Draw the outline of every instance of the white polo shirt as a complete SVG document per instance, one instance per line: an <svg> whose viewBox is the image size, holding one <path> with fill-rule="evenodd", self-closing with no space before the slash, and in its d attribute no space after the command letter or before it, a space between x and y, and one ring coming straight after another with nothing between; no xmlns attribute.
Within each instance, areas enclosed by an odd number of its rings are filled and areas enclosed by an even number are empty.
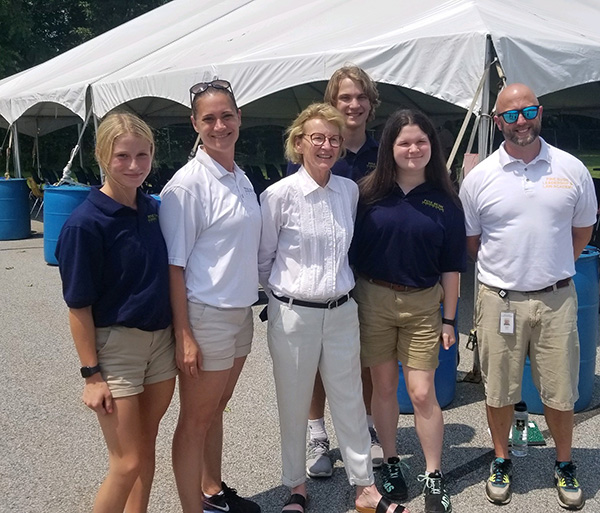
<svg viewBox="0 0 600 513"><path fill-rule="evenodd" d="M169 264L184 268L188 300L221 308L248 307L258 299L258 276L257 257L261 226L260 210L253 187L243 171L236 164L233 172L229 172L200 149L195 158L178 171L166 185L161 193L160 224L168 250Z"/></svg>
<svg viewBox="0 0 600 513"><path fill-rule="evenodd" d="M472 170L461 184L460 197L464 208L467 236L481 235L481 243L477 258L478 279L484 284L509 290L526 291L539 290L575 274L573 252L572 227L588 227L594 225L596 220L597 204L591 175L583 163L568 153L551 146L541 139L541 150L537 157L527 164L510 156L505 150L503 142L500 148Z"/></svg>
<svg viewBox="0 0 600 513"><path fill-rule="evenodd" d="M274 293L296 299L319 302L335 299L351 291L354 286L354 277L349 265L348 252L353 234L358 198L358 187L352 180L332 174L326 186L320 187L302 166L298 172L279 181L261 194L261 205L263 224L259 256L260 281L265 288L271 289Z"/></svg>

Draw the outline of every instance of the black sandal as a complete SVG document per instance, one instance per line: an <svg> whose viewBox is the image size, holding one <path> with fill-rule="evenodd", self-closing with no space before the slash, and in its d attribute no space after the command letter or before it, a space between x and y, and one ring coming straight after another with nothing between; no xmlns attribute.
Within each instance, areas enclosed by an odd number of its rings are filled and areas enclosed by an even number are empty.
<svg viewBox="0 0 600 513"><path fill-rule="evenodd" d="M286 509L286 506L291 505L299 505L302 509L304 511L306 507L307 498L305 496L296 493L291 495L289 499L283 507L282 509L282 513L288 512L295 513L299 510Z"/></svg>
<svg viewBox="0 0 600 513"><path fill-rule="evenodd" d="M405 510L404 506L393 502L388 499L384 496L382 496L377 505L376 508L368 507L356 507L356 511L360 513L386 513L391 505L397 504L397 506L394 511L394 513L401 513Z"/></svg>

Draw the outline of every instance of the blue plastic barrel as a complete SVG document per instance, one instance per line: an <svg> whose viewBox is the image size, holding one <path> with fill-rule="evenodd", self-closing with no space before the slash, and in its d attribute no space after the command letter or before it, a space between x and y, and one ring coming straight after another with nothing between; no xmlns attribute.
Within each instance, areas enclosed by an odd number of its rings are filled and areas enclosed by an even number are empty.
<svg viewBox="0 0 600 513"><path fill-rule="evenodd" d="M578 303L578 315L577 324L580 346L580 364L578 388L579 397L574 406L575 413L583 410L590 404L593 392L595 372L596 354L599 327L598 322L599 300L599 260L600 252L594 246L588 246L577 260L575 265L576 273L573 279L576 288ZM529 358L527 357L523 377L522 398L526 403L530 412L539 414L543 413L543 405L540 399L539 394L533 383Z"/></svg>
<svg viewBox="0 0 600 513"><path fill-rule="evenodd" d="M59 235L63 225L75 208L83 202L90 191L90 187L86 186L81 186L63 185L61 186L47 186L44 190L44 258L47 263L53 265L58 265L55 255L55 251Z"/></svg>
<svg viewBox="0 0 600 513"><path fill-rule="evenodd" d="M456 343L446 351L440 343L439 356L439 365L435 372L434 381L436 396L441 408L448 406L455 397L457 373L458 322L458 306L457 306L455 334L456 339ZM401 414L411 414L415 412L407 390L401 363L399 361L399 382L397 392L397 397Z"/></svg>
<svg viewBox="0 0 600 513"><path fill-rule="evenodd" d="M29 191L26 180L20 178L10 179L0 178L0 240L8 240L23 239L29 237L31 233L31 226L29 206Z"/></svg>

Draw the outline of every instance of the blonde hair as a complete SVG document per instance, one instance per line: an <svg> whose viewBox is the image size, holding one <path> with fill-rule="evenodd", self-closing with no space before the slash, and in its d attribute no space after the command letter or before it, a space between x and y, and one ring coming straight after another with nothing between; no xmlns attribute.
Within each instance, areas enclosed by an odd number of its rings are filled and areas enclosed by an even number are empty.
<svg viewBox="0 0 600 513"><path fill-rule="evenodd" d="M154 137L151 129L145 122L135 115L128 112L116 112L108 115L104 118L98 128L96 140L95 156L98 163L105 173L110 173L109 167L112 156L115 141L119 136L130 134L137 136L147 141L151 145L150 155L152 160L154 156L155 146Z"/></svg>
<svg viewBox="0 0 600 513"><path fill-rule="evenodd" d="M354 65L347 65L335 71L328 82L324 95L324 101L336 107L341 81L347 77L359 85L368 98L371 107L367 121L372 121L375 117L375 110L380 104L379 95L376 84L370 76L362 69Z"/></svg>
<svg viewBox="0 0 600 513"><path fill-rule="evenodd" d="M340 112L331 105L327 103L313 103L301 112L291 125L286 131L285 152L286 159L294 163L299 164L303 164L303 156L295 150L295 146L296 140L303 135L304 124L308 121L314 119L322 119L337 126L341 135L345 123L344 118ZM342 144L340 155L341 158L345 150Z"/></svg>

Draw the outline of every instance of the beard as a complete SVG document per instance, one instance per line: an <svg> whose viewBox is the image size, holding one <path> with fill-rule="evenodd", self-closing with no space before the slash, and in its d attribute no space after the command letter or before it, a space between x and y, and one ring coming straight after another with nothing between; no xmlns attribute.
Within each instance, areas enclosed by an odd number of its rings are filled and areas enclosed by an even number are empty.
<svg viewBox="0 0 600 513"><path fill-rule="evenodd" d="M535 141L539 136L541 132L541 123L538 119L537 122L531 125L530 130L527 135L520 135L515 131L510 129L510 126L504 125L502 129L502 132L506 140L518 146L522 147L527 146Z"/></svg>

